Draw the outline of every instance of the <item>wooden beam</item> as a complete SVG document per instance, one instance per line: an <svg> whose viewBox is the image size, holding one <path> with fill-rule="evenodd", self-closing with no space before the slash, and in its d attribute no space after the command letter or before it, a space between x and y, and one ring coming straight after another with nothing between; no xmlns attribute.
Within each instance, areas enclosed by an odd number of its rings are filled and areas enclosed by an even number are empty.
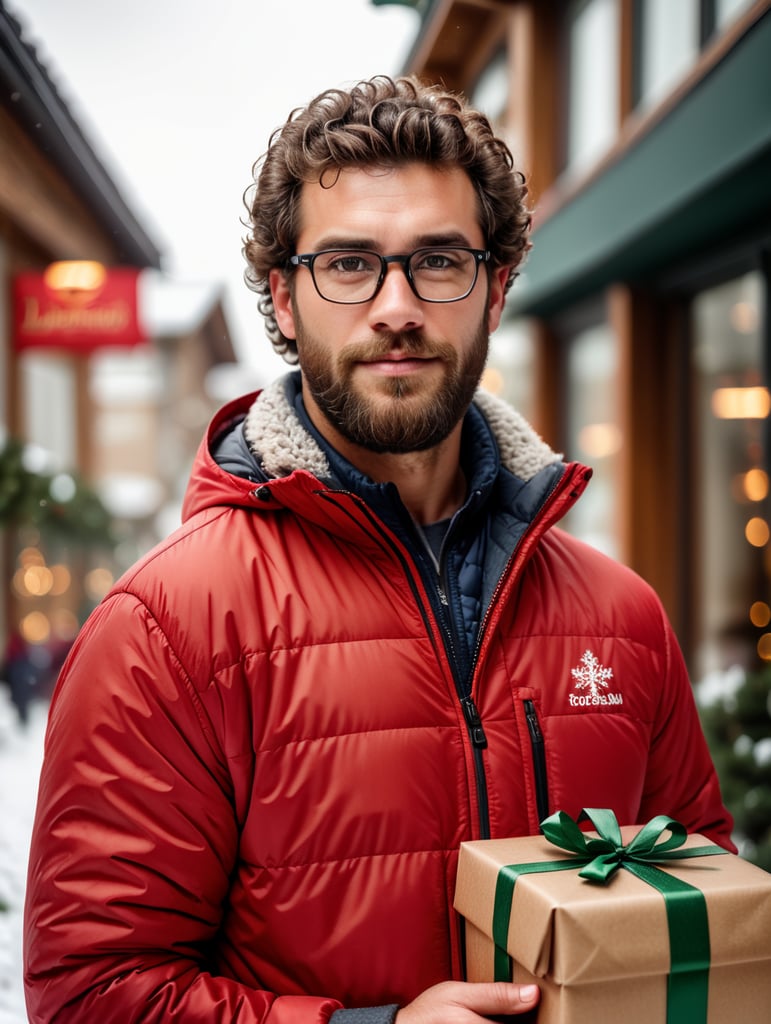
<svg viewBox="0 0 771 1024"><path fill-rule="evenodd" d="M678 348L667 328L668 306L644 291L620 284L607 289L608 320L619 344L619 410L623 439L620 492L620 521L621 559L650 583L660 596L677 631L683 627L680 587L680 504L683 495L677 483L682 477L682 455L678 412L683 382Z"/></svg>
<svg viewBox="0 0 771 1024"><path fill-rule="evenodd" d="M0 108L0 213L43 250L50 253L50 259L93 258L109 264L115 262L117 252L107 240L103 230L88 209L63 180L5 110Z"/></svg>

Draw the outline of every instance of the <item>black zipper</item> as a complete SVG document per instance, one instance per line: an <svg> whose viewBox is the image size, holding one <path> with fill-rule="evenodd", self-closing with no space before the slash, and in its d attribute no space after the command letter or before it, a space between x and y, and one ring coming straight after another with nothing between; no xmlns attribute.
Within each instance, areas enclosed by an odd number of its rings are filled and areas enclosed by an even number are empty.
<svg viewBox="0 0 771 1024"><path fill-rule="evenodd" d="M358 507L372 527L383 548L394 555L402 566L419 610L424 621L429 638L437 654L432 623L437 627L451 671L455 687L464 716L472 746L479 813L480 839L490 838L489 807L485 767L482 752L487 747L488 743L478 711L472 697L464 694L457 670L457 656L452 644L452 634L441 614L429 615L422 601L411 566L411 562L402 554L394 539L364 502L359 502ZM350 492L330 492L318 491L318 495L347 515L363 529L362 525L338 500L338 494L354 497ZM436 588L440 603L447 603L447 598L441 585ZM418 578L422 578L418 571Z"/></svg>
<svg viewBox="0 0 771 1024"><path fill-rule="evenodd" d="M525 699L524 708L530 739L535 781L536 803L539 825L549 815L548 784L546 768L545 745L543 736L534 703L531 699Z"/></svg>
<svg viewBox="0 0 771 1024"><path fill-rule="evenodd" d="M481 839L490 839L490 829L489 803L485 764L482 751L487 748L488 742L477 706L469 691L471 677L473 673L473 664L466 667L469 681L469 685L464 685L458 655L454 645L452 628L449 622L440 630L443 635L456 690L466 723L469 737L471 742L478 807L478 819ZM446 559L442 550L439 561L439 582L438 589L441 602L449 616L448 583L446 573Z"/></svg>
<svg viewBox="0 0 771 1024"><path fill-rule="evenodd" d="M482 751L487 748L488 743L478 710L472 697L468 696L460 700L472 745L479 810L480 838L485 839L490 839L489 807L485 768Z"/></svg>

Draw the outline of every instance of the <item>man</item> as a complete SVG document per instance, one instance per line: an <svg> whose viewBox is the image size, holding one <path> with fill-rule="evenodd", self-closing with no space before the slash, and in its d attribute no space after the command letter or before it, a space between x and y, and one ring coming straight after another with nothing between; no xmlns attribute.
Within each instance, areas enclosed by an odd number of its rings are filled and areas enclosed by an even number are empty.
<svg viewBox="0 0 771 1024"><path fill-rule="evenodd" d="M329 91L292 116L273 141L258 174L245 250L273 343L301 368L259 394L231 404L215 417L193 470L181 528L126 574L85 626L61 676L52 706L31 857L26 932L29 1019L35 1021L193 1021L463 1024L531 1010L538 996L530 987L464 984L462 929L452 905L458 846L466 838L534 834L546 813L609 806L625 824L665 812L731 849L730 828L674 637L655 595L632 573L564 534L555 524L582 492L590 472L555 455L512 409L476 389L505 298L528 244L527 189L484 118L442 90L379 77L347 91Z"/></svg>

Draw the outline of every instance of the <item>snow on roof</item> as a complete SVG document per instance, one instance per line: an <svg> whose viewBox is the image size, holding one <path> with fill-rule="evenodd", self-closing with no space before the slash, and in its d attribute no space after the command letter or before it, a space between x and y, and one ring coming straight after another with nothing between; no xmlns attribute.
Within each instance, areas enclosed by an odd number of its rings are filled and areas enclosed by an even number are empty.
<svg viewBox="0 0 771 1024"><path fill-rule="evenodd" d="M149 335L153 337L168 337L183 336L190 333L202 325L221 297L221 288L220 284L183 281L176 280L158 271L147 269L139 273L137 288L138 314Z"/></svg>

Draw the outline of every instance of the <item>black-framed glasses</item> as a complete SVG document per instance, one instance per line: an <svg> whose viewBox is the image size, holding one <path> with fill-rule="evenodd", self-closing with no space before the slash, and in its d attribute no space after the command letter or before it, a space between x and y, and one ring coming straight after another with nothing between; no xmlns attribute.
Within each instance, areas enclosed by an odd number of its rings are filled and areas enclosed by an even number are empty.
<svg viewBox="0 0 771 1024"><path fill-rule="evenodd" d="M293 266L304 266L309 269L316 290L322 298L333 303L346 304L364 303L374 299L384 282L389 264L396 263L401 266L413 292L422 301L440 303L460 301L468 296L475 286L480 265L489 261L491 257L490 251L458 246L420 248L408 254L383 256L373 251L354 249L333 249L291 256L289 262Z"/></svg>

